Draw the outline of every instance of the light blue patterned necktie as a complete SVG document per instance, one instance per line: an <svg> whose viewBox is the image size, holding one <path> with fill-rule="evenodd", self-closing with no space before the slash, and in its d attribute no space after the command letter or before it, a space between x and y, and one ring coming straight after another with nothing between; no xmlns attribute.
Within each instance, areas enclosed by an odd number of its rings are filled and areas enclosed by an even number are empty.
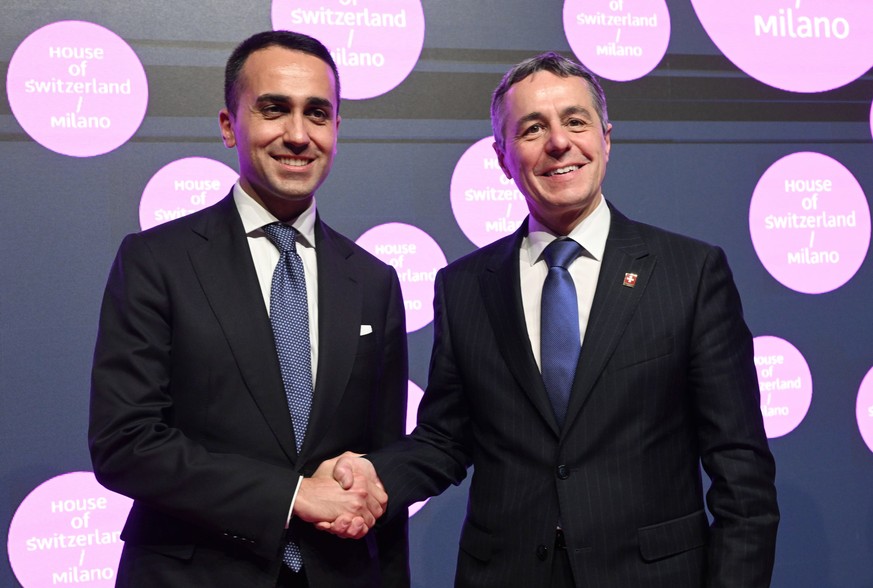
<svg viewBox="0 0 873 588"><path fill-rule="evenodd" d="M575 285L567 269L570 264L582 253L583 249L576 241L569 239L559 239L548 245L544 251L543 255L549 267L542 294L541 309L541 361L543 381L551 402L559 427L563 426L580 351L580 340L578 306Z"/></svg>
<svg viewBox="0 0 873 588"><path fill-rule="evenodd" d="M308 305L304 271L302 261L296 250L297 231L292 227L279 223L274 223L263 227L265 234L280 251L280 257L273 274L270 301L270 318L285 391L292 422L297 451L300 452L306 433L313 395ZM299 572L303 564L300 548L293 540L286 544L283 554L283 560L294 572Z"/></svg>

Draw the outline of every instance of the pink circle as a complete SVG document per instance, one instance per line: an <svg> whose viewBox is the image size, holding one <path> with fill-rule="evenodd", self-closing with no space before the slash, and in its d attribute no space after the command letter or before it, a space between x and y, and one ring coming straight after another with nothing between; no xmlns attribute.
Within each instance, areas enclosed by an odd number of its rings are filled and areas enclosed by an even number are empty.
<svg viewBox="0 0 873 588"><path fill-rule="evenodd" d="M660 63L668 47L671 30L670 16L665 0L565 0L563 15L564 30L571 48L578 59L599 76L617 81L627 81L640 78L648 74Z"/></svg>
<svg viewBox="0 0 873 588"><path fill-rule="evenodd" d="M433 319L433 291L436 272L446 265L446 258L440 247L432 237L417 227L400 223L388 223L371 228L357 239L357 244L383 261L394 267L399 278L406 311L406 324L407 332L413 332L429 324Z"/></svg>
<svg viewBox="0 0 873 588"><path fill-rule="evenodd" d="M69 584L113 587L123 543L119 537L132 503L129 498L116 494L102 487L91 472L73 472L55 477L39 485L20 504L10 524L8 539L9 560L15 576L24 587Z"/></svg>
<svg viewBox="0 0 873 588"><path fill-rule="evenodd" d="M139 213L140 219L140 226L144 230L171 220L182 217L216 203L227 195L238 178L238 173L221 162L201 157L191 157L174 161L161 168L148 182L141 197Z"/></svg>
<svg viewBox="0 0 873 588"><path fill-rule="evenodd" d="M418 409L424 393L423 390L412 381L408 381L407 417L406 420L406 434L409 435L417 425L417 419Z"/></svg>
<svg viewBox="0 0 873 588"><path fill-rule="evenodd" d="M122 38L100 25L81 21L60 21L45 26L30 34L19 46L11 58L7 75L7 89L10 106L17 121L31 138L48 149L67 156L86 157L104 154L124 144L138 129L145 115L148 98L148 84L142 64L132 49Z"/></svg>
<svg viewBox="0 0 873 588"><path fill-rule="evenodd" d="M780 338L769 336L762 336L754 338L754 356L760 391L760 404L766 432L768 438L780 437L794 430L804 419L811 403L812 395L812 378L807 362L800 352L790 343Z"/></svg>
<svg viewBox="0 0 873 588"><path fill-rule="evenodd" d="M525 199L513 180L506 177L500 167L492 145L494 141L493 137L486 137L471 145L461 157L456 165L451 179L450 196L453 213L458 224L464 234L477 246L481 247L512 233L519 228L528 213Z"/></svg>
<svg viewBox="0 0 873 588"><path fill-rule="evenodd" d="M425 392L412 381L408 381L407 419L406 430L407 435L411 433L417 424L417 418L418 408ZM408 512L409 518L415 514L427 503L429 499L424 500L413 504L409 506Z"/></svg>
<svg viewBox="0 0 873 588"><path fill-rule="evenodd" d="M869 248L871 232L870 212L864 192L856 179L841 163L821 153L801 152L786 156L774 163L759 180L751 200L749 215L750 232L754 247L761 262L774 279L796 291L811 294L828 292L841 286L853 277L863 262Z"/></svg>
<svg viewBox="0 0 873 588"><path fill-rule="evenodd" d="M274 30L291 30L311 35L323 43L329 50L339 70L342 99L365 99L381 95L393 89L407 77L417 63L423 46L425 26L421 0L272 0L272 21Z"/></svg>
<svg viewBox="0 0 873 588"><path fill-rule="evenodd" d="M729 1L692 0L692 4L702 25L718 48L738 67L753 78L776 88L796 92L819 92L834 89L856 80L873 66L873 52L870 48L870 39L873 34L873 4L854 0L736 0Z"/></svg>
<svg viewBox="0 0 873 588"><path fill-rule="evenodd" d="M861 435L870 450L873 451L873 368L871 368L866 375L860 386L857 398L856 407L856 418Z"/></svg>

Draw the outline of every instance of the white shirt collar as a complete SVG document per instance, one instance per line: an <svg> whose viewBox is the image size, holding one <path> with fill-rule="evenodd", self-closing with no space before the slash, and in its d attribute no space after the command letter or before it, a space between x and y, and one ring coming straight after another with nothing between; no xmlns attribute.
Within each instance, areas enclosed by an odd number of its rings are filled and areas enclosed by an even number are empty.
<svg viewBox="0 0 873 588"><path fill-rule="evenodd" d="M611 220L611 214L605 198L601 196L600 202L592 213L576 226L567 237L571 238L581 245L586 251L585 256L590 257L598 261L602 260ZM531 215L528 219L528 233L521 249L528 251L528 262L532 265L540 260L543 250L558 237Z"/></svg>
<svg viewBox="0 0 873 588"><path fill-rule="evenodd" d="M252 198L238 182L234 185L233 192L234 201L241 218L246 234L252 236L258 236L263 235L262 227L272 223L279 222L277 218ZM297 230L304 245L314 248L315 244L314 230L316 217L316 204L314 196L310 206L299 215L292 223L288 223Z"/></svg>

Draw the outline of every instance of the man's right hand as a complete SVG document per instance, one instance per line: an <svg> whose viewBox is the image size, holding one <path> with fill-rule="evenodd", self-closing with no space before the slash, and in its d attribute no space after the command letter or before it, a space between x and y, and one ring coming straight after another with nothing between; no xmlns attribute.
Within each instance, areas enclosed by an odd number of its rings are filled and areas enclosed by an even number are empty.
<svg viewBox="0 0 873 588"><path fill-rule="evenodd" d="M318 528L344 538L358 539L364 536L384 512L387 501L387 496L371 465L369 472L365 465L370 463L360 458L358 454L347 452L342 455L322 463L311 478L303 478L294 505L293 515L313 524Z"/></svg>

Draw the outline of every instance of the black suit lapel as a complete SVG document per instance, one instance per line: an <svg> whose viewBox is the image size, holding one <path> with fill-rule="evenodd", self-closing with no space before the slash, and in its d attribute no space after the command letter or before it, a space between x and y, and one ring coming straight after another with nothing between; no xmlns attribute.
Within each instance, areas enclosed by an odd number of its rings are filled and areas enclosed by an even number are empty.
<svg viewBox="0 0 873 588"><path fill-rule="evenodd" d="M647 247L637 230L635 224L611 207L612 219L589 321L578 364L565 425L568 429L583 406L600 376L645 291L657 260L649 255ZM624 284L627 274L635 274L633 287Z"/></svg>
<svg viewBox="0 0 873 588"><path fill-rule="evenodd" d="M527 221L512 238L505 240L503 246L496 249L480 279L480 284L485 305L500 351L509 369L536 409L557 435L559 430L550 401L544 387L541 375L532 352L524 315L521 292L519 265L519 251L522 240L527 231Z"/></svg>
<svg viewBox="0 0 873 588"><path fill-rule="evenodd" d="M232 197L228 196L211 210L193 229L203 240L203 246L189 249L189 254L193 267L213 311L221 326L248 389L284 451L292 462L297 458L291 421L285 396L271 328L243 227Z"/></svg>
<svg viewBox="0 0 873 588"><path fill-rule="evenodd" d="M350 270L350 260L354 252L328 227L318 220L316 224L316 249L318 273L318 305L319 335L318 366L312 407L307 434L301 453L304 460L319 443L320 439L330 428L333 415L342 398L350 379L359 340L362 312L362 286Z"/></svg>

